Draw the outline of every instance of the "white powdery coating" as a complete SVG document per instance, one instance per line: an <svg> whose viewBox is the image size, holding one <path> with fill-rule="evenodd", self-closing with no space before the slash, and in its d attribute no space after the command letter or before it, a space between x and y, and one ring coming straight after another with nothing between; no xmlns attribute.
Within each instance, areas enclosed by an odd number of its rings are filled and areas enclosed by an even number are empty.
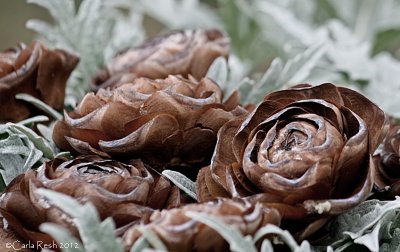
<svg viewBox="0 0 400 252"><path fill-rule="evenodd" d="M319 214L323 214L325 212L329 212L331 208L331 203L327 201L326 202L320 203L314 206L315 211Z"/></svg>

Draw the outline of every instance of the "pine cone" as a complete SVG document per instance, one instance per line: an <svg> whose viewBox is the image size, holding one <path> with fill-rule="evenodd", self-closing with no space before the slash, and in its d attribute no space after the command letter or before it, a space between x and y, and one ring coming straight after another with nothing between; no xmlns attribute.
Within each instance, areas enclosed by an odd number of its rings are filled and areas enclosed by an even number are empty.
<svg viewBox="0 0 400 252"><path fill-rule="evenodd" d="M175 76L169 76L168 78L155 80L141 78L112 90L101 89L96 95L92 93L87 94L74 112L65 115L65 120L57 122L54 129L53 136L54 141L61 149L74 150L83 154L94 153L116 157L140 158L160 170L166 167L177 169L189 176L196 177L198 169L186 169L190 167L201 167L209 163L215 145L217 132L224 123L238 115L247 113L244 109L238 106L238 93L233 94L225 103L222 102L223 96L222 92L218 85L206 77L199 82Z"/></svg>
<svg viewBox="0 0 400 252"><path fill-rule="evenodd" d="M259 204L251 204L247 201L242 199L219 199L216 201L199 204L190 204L179 208L154 212L150 218L150 223L143 225L137 225L127 230L123 237L125 247L128 252L136 240L140 238L141 234L138 228L148 229L158 236L166 246L169 251L229 251L229 244L215 230L204 224L192 219L185 214L189 212L201 213L216 217L223 222L237 229L244 235L254 235L258 229L267 224L280 225L280 214L274 209L268 209L264 208Z"/></svg>
<svg viewBox="0 0 400 252"><path fill-rule="evenodd" d="M209 67L216 58L220 56L228 57L230 46L229 39L220 31L215 29L205 30L198 29L173 32L157 37L151 39L145 42L140 46L121 53L115 57L112 61L106 68L99 71L93 79L92 85L92 89L96 91L100 88L103 88L115 85L119 83L125 83L139 77L146 77L154 79L161 78L165 78L169 75L181 75L186 78L190 75L199 80L205 76Z"/></svg>
<svg viewBox="0 0 400 252"><path fill-rule="evenodd" d="M47 244L53 243L51 237L39 231L38 226L45 222L51 222L59 224L65 227L78 237L78 233L70 218L58 208L52 206L36 192L37 188L45 188L69 195L83 203L90 201L96 208L102 220L111 216L116 223L116 227L122 230L127 226L147 215L148 217L156 209L181 206L181 196L172 187L169 181L160 176L153 176L145 167L141 161L135 160L129 165L112 160L104 159L94 156L81 156L69 161L58 158L45 163L36 171L31 169L14 179L7 187L0 203L0 212L7 220L10 226L23 238L33 241L42 241Z"/></svg>
<svg viewBox="0 0 400 252"><path fill-rule="evenodd" d="M13 49L9 49L0 53L0 99L1 103L0 110L0 123L7 122L16 122L27 118L35 113L31 105L19 100L15 100L15 95L19 93L27 93L43 101L55 109L63 109L66 83L69 76L79 61L78 57L63 50L49 50L44 45L39 42L34 42L28 47L22 44Z"/></svg>
<svg viewBox="0 0 400 252"><path fill-rule="evenodd" d="M265 206L277 208L285 220L296 220L306 223L317 221L304 232L303 237L315 231L324 223L321 218L327 219L331 216L339 214L356 206L367 198L373 186L373 164L371 156L383 137L388 121L383 111L362 95L349 89L335 86L331 84L325 84L318 86L301 85L291 89L274 92L266 96L260 105L244 119L240 118L229 121L219 130L218 139L211 166L200 170L197 182L198 199L204 201L218 197L248 197L250 201L262 202Z"/></svg>
<svg viewBox="0 0 400 252"><path fill-rule="evenodd" d="M374 178L375 184L377 186L378 190L387 194L386 196L390 198L400 195L400 125L393 122L390 127L389 131L386 137L383 142L383 147L381 153L375 156L374 158L376 166L376 170Z"/></svg>

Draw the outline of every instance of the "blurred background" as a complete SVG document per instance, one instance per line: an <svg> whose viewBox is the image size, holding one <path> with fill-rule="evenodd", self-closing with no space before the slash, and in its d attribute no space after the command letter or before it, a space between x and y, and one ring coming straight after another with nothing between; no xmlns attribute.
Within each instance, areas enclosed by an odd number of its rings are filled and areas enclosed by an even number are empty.
<svg viewBox="0 0 400 252"><path fill-rule="evenodd" d="M31 30L25 28L25 24L28 19L33 18L37 18L47 20L51 20L50 16L47 11L41 8L36 5L31 4L27 4L26 0L9 0L7 1L0 1L0 31L1 35L0 44L0 50L3 50L7 48L12 47L19 42L23 42L28 43L35 37L35 33Z"/></svg>
<svg viewBox="0 0 400 252"><path fill-rule="evenodd" d="M266 92L290 86L302 82L317 84L324 82L330 82L351 87L365 94L392 115L400 118L400 0L215 0L202 1L195 0L29 0L30 4L23 0L0 1L0 49L11 47L20 42L28 43L33 39L38 37L51 47L59 47L74 51L81 55L81 62L68 86L68 92L72 97L79 98L87 90L85 85L96 70L106 65L116 52L138 45L145 39L158 33L176 29L217 27L226 31L231 38L232 53L226 66L229 70L219 84L229 91L237 88L241 89L245 101L255 102ZM221 69L221 65L215 65L215 69Z"/></svg>

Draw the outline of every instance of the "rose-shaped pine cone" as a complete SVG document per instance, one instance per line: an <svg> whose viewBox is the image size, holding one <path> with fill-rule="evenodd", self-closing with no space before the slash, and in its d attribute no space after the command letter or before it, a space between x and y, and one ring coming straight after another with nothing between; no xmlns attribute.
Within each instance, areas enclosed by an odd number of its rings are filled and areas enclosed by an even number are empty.
<svg viewBox="0 0 400 252"><path fill-rule="evenodd" d="M200 167L209 164L216 140L218 130L227 121L238 115L246 113L244 109L238 106L238 96L236 92L223 104L223 95L219 86L208 78L204 78L199 82L175 76L169 76L168 78L155 80L144 78L135 79L133 83L125 84L113 90L99 90L97 94L90 93L86 95L81 103L74 112L65 115L65 120L56 123L53 133L53 138L56 144L62 149L74 150L83 154L94 153L116 157L141 158L152 166L161 170L166 167L173 169L179 169L188 176L196 177L198 169L187 169L187 167Z"/></svg>
<svg viewBox="0 0 400 252"><path fill-rule="evenodd" d="M376 171L374 174L374 180L378 190L387 194L386 196L390 198L400 195L400 125L393 122L390 127L388 133L383 142L383 147L380 153L374 157Z"/></svg>
<svg viewBox="0 0 400 252"><path fill-rule="evenodd" d="M217 218L227 224L238 229L244 235L254 235L258 229L267 224L279 225L281 217L278 212L274 209L263 208L260 204L253 204L243 199L223 199L221 198L216 201L198 204L190 204L179 208L154 212L149 219L150 223L146 225L137 225L127 230L123 237L127 252L141 235L139 228L147 229L151 231L159 237L167 247L168 251L229 251L229 244L214 230L206 225L188 217L186 213L192 212L206 214Z"/></svg>
<svg viewBox="0 0 400 252"><path fill-rule="evenodd" d="M92 85L92 89L97 91L100 88L112 86L118 83L124 83L138 77L146 77L154 79L159 78L165 78L169 75L181 75L184 77L192 76L199 80L206 75L208 68L217 57L222 56L227 57L230 49L230 43L229 38L220 31L215 29L203 30L200 29L196 30L187 30L174 32L150 39L137 48L131 49L116 56L106 68L99 71L93 79Z"/></svg>
<svg viewBox="0 0 400 252"><path fill-rule="evenodd" d="M217 145L210 166L202 169L199 173L197 181L197 189L199 200L204 201L220 196L229 197L247 197L252 201L262 202L265 206L277 208L285 220L297 220L315 224L309 226L300 237L304 237L318 229L331 215L335 215L354 207L366 199L373 186L372 176L373 166L371 155L383 137L388 121L383 111L365 97L352 90L328 84L312 87L306 83L287 90L278 91L267 95L262 103L244 119L234 119L225 124L219 132Z"/></svg>
<svg viewBox="0 0 400 252"><path fill-rule="evenodd" d="M44 45L39 42L33 42L28 48L22 44L15 48L0 52L0 99L1 103L0 110L0 123L9 122L16 122L27 118L35 113L31 105L19 100L15 100L15 95L19 93L27 93L43 101L55 109L63 109L66 83L69 76L79 61L78 57L63 50L49 50Z"/></svg>
<svg viewBox="0 0 400 252"><path fill-rule="evenodd" d="M59 224L69 229L77 237L78 233L69 217L59 209L50 205L43 197L36 193L37 188L45 188L69 195L83 203L90 201L96 208L102 220L108 217L112 217L120 233L130 225L144 216L148 216L156 209L177 207L186 202L177 189L171 186L170 182L161 176L153 176L145 167L141 161L137 160L132 161L130 165L92 155L93 156L82 156L70 161L58 158L45 163L36 171L31 169L14 179L7 187L0 203L0 212L7 220L10 226L22 237L28 240L52 243L52 238L46 234L40 232L38 226L45 222L51 222Z"/></svg>

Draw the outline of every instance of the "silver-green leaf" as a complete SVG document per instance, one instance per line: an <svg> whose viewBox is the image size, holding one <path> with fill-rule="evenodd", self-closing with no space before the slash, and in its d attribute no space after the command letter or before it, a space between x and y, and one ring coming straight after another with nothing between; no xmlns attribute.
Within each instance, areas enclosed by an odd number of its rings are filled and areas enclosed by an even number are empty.
<svg viewBox="0 0 400 252"><path fill-rule="evenodd" d="M179 188L189 195L191 197L197 201L196 188L195 182L192 181L188 178L182 174L178 172L170 170L166 170L161 173L166 177Z"/></svg>
<svg viewBox="0 0 400 252"><path fill-rule="evenodd" d="M89 252L103 252L111 251L122 252L123 250L121 241L115 237L115 225L112 219L108 218L101 222L97 211L91 202L82 205L71 197L57 192L41 188L38 188L37 193L48 200L52 206L53 205L59 208L67 214L72 217L73 220L78 229L83 245L83 250ZM69 238L61 235L65 234L59 234L61 238Z"/></svg>

